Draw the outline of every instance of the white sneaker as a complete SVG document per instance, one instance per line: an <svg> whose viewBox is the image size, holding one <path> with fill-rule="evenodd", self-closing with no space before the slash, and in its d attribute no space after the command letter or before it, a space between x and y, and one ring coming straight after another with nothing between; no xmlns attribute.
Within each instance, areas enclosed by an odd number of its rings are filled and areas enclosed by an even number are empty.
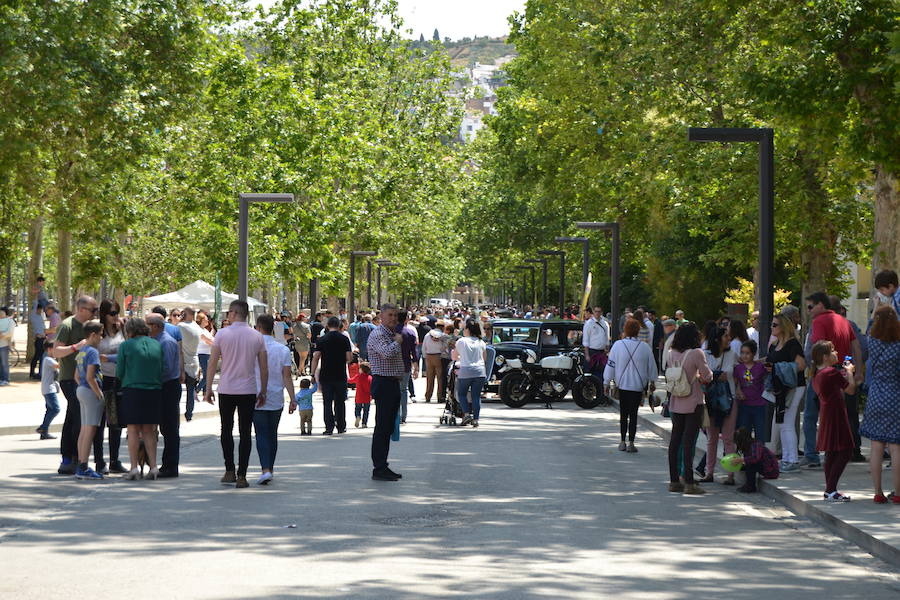
<svg viewBox="0 0 900 600"><path fill-rule="evenodd" d="M257 485L265 485L269 483L273 478L272 472L263 472L257 481Z"/></svg>
<svg viewBox="0 0 900 600"><path fill-rule="evenodd" d="M417 403L417 400L415 396L411 396L410 399L412 402L413 403Z"/></svg>

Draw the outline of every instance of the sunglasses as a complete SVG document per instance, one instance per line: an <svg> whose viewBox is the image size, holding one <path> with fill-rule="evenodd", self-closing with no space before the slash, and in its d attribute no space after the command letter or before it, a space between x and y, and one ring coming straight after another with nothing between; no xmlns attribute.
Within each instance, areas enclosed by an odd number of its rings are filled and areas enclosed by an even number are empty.
<svg viewBox="0 0 900 600"><path fill-rule="evenodd" d="M111 311L107 314L110 316L117 316L119 315L119 311Z"/></svg>

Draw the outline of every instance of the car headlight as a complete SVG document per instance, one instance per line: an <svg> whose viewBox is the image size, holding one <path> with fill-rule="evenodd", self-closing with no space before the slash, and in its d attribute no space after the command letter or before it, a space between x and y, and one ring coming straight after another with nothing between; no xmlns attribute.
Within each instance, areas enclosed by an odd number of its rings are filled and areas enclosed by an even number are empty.
<svg viewBox="0 0 900 600"><path fill-rule="evenodd" d="M502 366L506 361L505 357L502 355L498 355L495 360L495 364L498 366Z"/></svg>

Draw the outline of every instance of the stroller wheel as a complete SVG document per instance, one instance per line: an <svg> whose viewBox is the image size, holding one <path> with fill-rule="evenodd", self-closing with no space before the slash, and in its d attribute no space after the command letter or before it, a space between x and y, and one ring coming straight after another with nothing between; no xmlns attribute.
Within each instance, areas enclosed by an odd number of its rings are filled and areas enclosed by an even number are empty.
<svg viewBox="0 0 900 600"><path fill-rule="evenodd" d="M455 418L451 417L449 423L451 424L449 425L455 426L457 423Z"/></svg>

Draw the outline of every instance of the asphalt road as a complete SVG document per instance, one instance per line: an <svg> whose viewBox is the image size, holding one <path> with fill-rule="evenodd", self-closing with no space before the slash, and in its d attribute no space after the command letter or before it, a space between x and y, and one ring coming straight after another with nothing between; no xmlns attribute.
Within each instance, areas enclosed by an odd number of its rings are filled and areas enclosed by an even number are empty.
<svg viewBox="0 0 900 600"><path fill-rule="evenodd" d="M176 480L127 482L116 477L96 484L55 475L57 445L27 436L0 437L0 598L152 598L233 599L276 598L637 598L644 600L711 597L728 599L885 598L900 596L897 573L882 563L760 497L750 499L720 485L701 498L667 493L665 453L659 438L641 431L638 455L617 452L618 420L611 412L579 410L569 403L552 410L485 405L479 430L438 426L439 407L413 404L401 441L393 445L391 467L405 475L400 483L373 482L369 477L370 428L328 438L299 436L297 416L283 419L275 481L269 486L237 490L219 484L222 466L215 419L198 420L183 426L182 477ZM258 465L254 449L251 470L253 484ZM315 433L321 431L319 408Z"/></svg>

